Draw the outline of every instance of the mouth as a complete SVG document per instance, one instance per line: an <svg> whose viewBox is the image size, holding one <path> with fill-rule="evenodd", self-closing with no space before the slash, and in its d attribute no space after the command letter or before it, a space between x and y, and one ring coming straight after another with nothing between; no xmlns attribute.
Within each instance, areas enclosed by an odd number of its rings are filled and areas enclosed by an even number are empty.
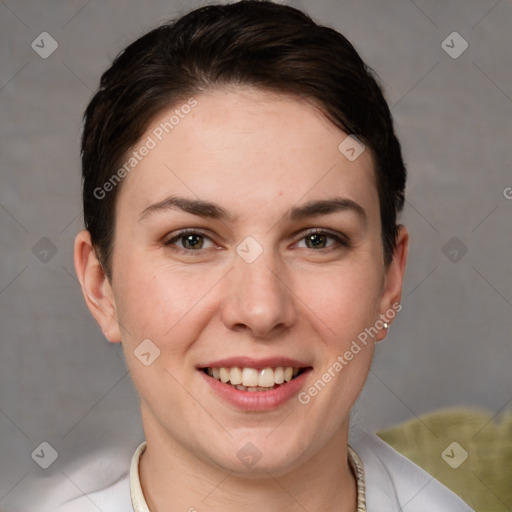
<svg viewBox="0 0 512 512"><path fill-rule="evenodd" d="M255 392L267 392L278 388L300 376L311 368L303 368L288 366L268 367L260 369L249 367L224 367L206 367L200 369L208 376L220 382L240 391Z"/></svg>

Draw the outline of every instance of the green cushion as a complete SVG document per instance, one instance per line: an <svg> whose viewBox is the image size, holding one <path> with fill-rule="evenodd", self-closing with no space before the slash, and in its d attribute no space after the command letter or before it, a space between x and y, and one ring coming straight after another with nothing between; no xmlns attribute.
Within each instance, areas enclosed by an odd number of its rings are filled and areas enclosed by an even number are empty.
<svg viewBox="0 0 512 512"><path fill-rule="evenodd" d="M378 432L379 437L430 474L464 500L477 512L512 512L512 411L502 414L500 418L495 418L488 412L466 408L451 408L432 412L388 429Z"/></svg>

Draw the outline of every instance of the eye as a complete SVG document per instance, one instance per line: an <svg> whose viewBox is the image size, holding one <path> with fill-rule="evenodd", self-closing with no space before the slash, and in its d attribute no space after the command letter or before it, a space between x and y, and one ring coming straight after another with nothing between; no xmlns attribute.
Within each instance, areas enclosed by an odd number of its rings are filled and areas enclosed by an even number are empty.
<svg viewBox="0 0 512 512"><path fill-rule="evenodd" d="M208 236L200 231L192 229L186 229L179 232L163 243L167 247L171 247L182 252L194 252L214 247L216 246ZM323 250L321 249L333 249L337 246L345 247L349 247L348 241L342 234L335 234L323 229L312 229L301 238L299 243L305 240L305 244L302 248ZM328 244L329 239L332 243Z"/></svg>
<svg viewBox="0 0 512 512"><path fill-rule="evenodd" d="M206 240L210 241L210 247L214 246L213 242L208 238L205 234L195 230L189 229L181 231L171 238L164 243L165 246L171 246L176 245L176 250L186 251L188 252L208 248L204 246ZM180 246L175 244L182 244Z"/></svg>
<svg viewBox="0 0 512 512"><path fill-rule="evenodd" d="M321 229L316 229L307 233L300 241L304 240L306 248L315 249L329 249L337 245L337 244L344 247L348 247L348 243L346 239L340 235L337 235L328 231ZM331 245L326 245L329 239L334 240L335 243L329 244Z"/></svg>

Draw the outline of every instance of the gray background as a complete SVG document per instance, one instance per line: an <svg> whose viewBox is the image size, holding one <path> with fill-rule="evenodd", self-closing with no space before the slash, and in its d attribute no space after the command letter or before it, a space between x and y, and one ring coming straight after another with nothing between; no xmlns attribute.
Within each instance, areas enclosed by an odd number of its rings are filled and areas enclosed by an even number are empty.
<svg viewBox="0 0 512 512"><path fill-rule="evenodd" d="M397 126L409 172L408 198L402 219L412 235L402 310L386 341L378 346L373 368L357 410L357 422L374 431L436 409L459 405L479 407L497 417L511 408L512 388L511 302L512 288L511 199L511 166L512 142L512 3L506 0L456 1L411 0L363 1L306 0L288 3L303 8L318 21L335 27L352 41L366 62L379 74ZM58 484L71 497L96 485L83 476L73 479L74 471L100 456L117 461L119 472L124 471L136 445L143 439L137 401L119 345L108 344L87 310L74 274L72 251L74 235L81 229L79 147L82 113L99 82L100 74L124 46L159 23L178 16L201 3L171 1L4 0L0 2L1 187L0 192L0 510L28 509L27 498L37 501ZM32 460L31 453L45 440L60 454L54 465L44 471ZM60 45L48 59L42 59L30 46L46 30ZM450 57L440 45L455 30L470 44L459 58Z"/></svg>

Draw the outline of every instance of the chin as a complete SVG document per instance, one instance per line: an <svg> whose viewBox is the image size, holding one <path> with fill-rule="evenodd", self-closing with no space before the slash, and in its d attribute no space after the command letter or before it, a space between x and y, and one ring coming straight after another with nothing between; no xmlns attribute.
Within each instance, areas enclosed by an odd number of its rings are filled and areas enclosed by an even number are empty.
<svg viewBox="0 0 512 512"><path fill-rule="evenodd" d="M210 453L210 460L216 465L227 471L244 478L268 478L270 472L274 477L285 474L301 464L306 457L305 450L311 447L311 443L304 443L304 436L302 442L293 442L289 430L282 429L286 436L280 436L275 433L268 434L273 430L265 429L264 431L254 432L248 435L244 435L240 440L228 444L221 453ZM212 452L210 444L208 451ZM220 442L215 446L221 446Z"/></svg>

